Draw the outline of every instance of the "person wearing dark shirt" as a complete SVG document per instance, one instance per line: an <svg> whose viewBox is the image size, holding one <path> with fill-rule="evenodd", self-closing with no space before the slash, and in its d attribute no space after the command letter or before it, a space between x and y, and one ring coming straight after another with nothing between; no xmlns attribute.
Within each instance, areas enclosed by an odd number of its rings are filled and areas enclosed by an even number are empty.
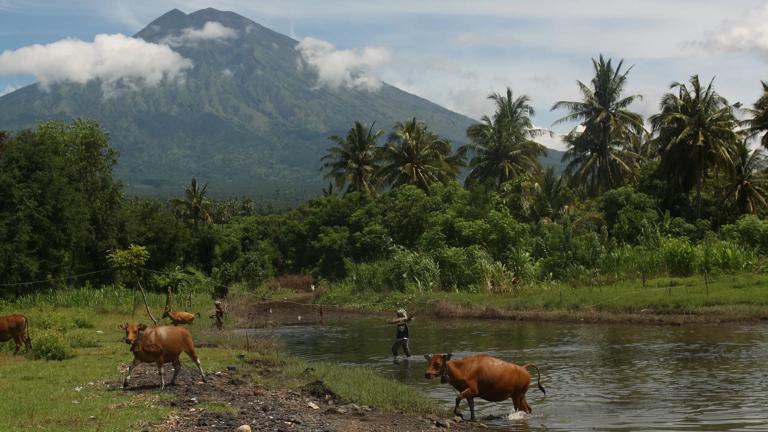
<svg viewBox="0 0 768 432"><path fill-rule="evenodd" d="M397 318L387 322L391 324L396 324L396 340L391 350L395 360L397 359L398 353L401 346L403 347L406 357L410 357L409 334L408 322L414 318L408 316L406 310L401 308L396 312Z"/></svg>

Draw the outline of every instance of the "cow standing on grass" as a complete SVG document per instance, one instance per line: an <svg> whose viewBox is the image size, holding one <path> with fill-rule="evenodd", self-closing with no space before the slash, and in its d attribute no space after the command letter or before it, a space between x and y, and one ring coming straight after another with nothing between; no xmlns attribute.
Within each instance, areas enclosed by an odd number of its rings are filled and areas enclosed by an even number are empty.
<svg viewBox="0 0 768 432"><path fill-rule="evenodd" d="M0 342L5 342L13 339L15 343L16 347L14 355L18 354L19 351L22 344L24 344L27 351L32 348L31 341L29 334L29 320L25 315L15 314L14 315L0 316Z"/></svg>
<svg viewBox="0 0 768 432"><path fill-rule="evenodd" d="M539 369L534 365L528 365L520 366L483 354L468 356L458 360L451 360L451 353L445 354L425 355L428 364L425 374L426 378L440 377L442 383L449 383L460 392L455 401L454 413L458 416L463 417L459 409L461 399L467 399L471 413L471 420L475 421L474 398L479 397L488 401L499 402L511 398L516 411L521 410L527 413L532 411L526 400L526 395L530 382L531 377L526 368L531 367L535 368L538 374L538 388L546 394L545 390L541 384Z"/></svg>
<svg viewBox="0 0 768 432"><path fill-rule="evenodd" d="M195 318L195 314L189 312L181 311L175 311L165 310L161 318L169 318L174 326L181 324L191 325Z"/></svg>
<svg viewBox="0 0 768 432"><path fill-rule="evenodd" d="M181 324L191 325L195 318L195 314L189 312L183 311L171 311L172 299L172 290L169 286L167 294L166 303L162 317L165 318L169 318L174 326Z"/></svg>
<svg viewBox="0 0 768 432"><path fill-rule="evenodd" d="M128 387L133 369L140 363L154 363L158 366L161 382L161 391L165 386L165 381L163 365L167 363L172 363L174 367L174 374L170 383L174 385L181 367L179 357L182 352L186 353L197 366L203 381L207 382L198 357L195 351L194 344L190 332L182 327L166 326L148 327L143 324L126 323L120 326L126 333L125 342L131 346L131 351L134 355L133 363L129 367L128 373L123 384L123 388Z"/></svg>

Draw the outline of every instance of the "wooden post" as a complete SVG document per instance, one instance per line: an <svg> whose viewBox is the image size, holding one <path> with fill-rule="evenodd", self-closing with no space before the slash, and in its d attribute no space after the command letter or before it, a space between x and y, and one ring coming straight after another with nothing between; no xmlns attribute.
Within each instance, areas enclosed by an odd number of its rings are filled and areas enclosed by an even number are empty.
<svg viewBox="0 0 768 432"><path fill-rule="evenodd" d="M141 284L138 277L137 278L137 284L140 290L145 307L149 317L153 321L154 325L157 325L157 321L152 314L148 305L145 293Z"/></svg>
<svg viewBox="0 0 768 432"><path fill-rule="evenodd" d="M706 296L708 296L708 291L709 293L708 286L708 274L706 270L705 269L704 274L705 288Z"/></svg>

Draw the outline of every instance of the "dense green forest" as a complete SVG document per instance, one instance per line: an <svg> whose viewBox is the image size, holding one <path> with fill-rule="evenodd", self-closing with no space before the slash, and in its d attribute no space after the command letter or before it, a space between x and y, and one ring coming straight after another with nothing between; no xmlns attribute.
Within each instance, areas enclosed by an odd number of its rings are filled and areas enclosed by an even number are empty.
<svg viewBox="0 0 768 432"><path fill-rule="evenodd" d="M564 112L561 122L578 124L566 137L565 171L560 175L539 165L538 159L545 150L535 139L548 132L532 127L533 109L526 95L515 97L511 90L490 96L497 109L467 130L469 144L454 151L449 143L416 118L404 120L385 132L355 121L345 136L330 137L330 149L319 163L331 181L324 194L292 210L272 210L247 199L209 200L206 185L193 179L182 196L169 202L125 196L111 172L118 159L101 127L93 121L43 122L33 129L0 134L0 292L3 296L70 285L115 283L117 275L106 259L108 252L134 244L145 246L150 254L145 268L157 271L189 269L206 273L221 286L239 282L255 288L271 277L298 273L372 290L510 292L518 285L554 280L591 284L622 278L763 270L768 248L766 162L762 152L749 145L768 147L768 84L762 83L762 94L750 108L730 103L717 93L713 82L701 82L698 76L673 84L660 102L660 112L645 120L630 107L639 96L624 94L630 68L602 57L593 60L594 78L588 83L577 82L582 100L557 102L552 109ZM144 272L148 284L161 288L150 272Z"/></svg>

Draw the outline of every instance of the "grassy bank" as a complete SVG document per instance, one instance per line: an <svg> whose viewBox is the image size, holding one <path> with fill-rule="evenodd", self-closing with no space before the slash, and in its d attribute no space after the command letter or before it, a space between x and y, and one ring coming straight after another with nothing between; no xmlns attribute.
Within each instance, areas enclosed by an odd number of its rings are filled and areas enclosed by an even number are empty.
<svg viewBox="0 0 768 432"><path fill-rule="evenodd" d="M118 289L92 290L83 289L20 298L12 302L0 302L0 314L23 313L31 319L30 334L35 347L34 352L13 357L13 342L0 344L0 380L3 390L3 401L0 405L0 431L41 429L67 431L140 430L150 424L156 424L174 412L169 402L173 395L155 389L125 392L119 388L125 373L124 367L133 359L127 347L122 341L123 333L117 326L126 321L148 321L142 307L132 312L132 293ZM191 310L202 314L190 328L199 347L198 353L208 374L234 364L243 377L272 388L301 388L311 382L321 381L343 400L374 406L385 411L400 411L434 412L438 407L414 390L393 381L377 376L370 370L326 363L312 364L283 354L278 343L270 339L246 340L231 333L212 330L207 316L211 301L207 295L193 296ZM162 295L151 295L149 301L157 317L165 301ZM56 361L36 357L49 355L57 349L61 349L67 359ZM181 360L186 367L192 366L186 357ZM152 369L152 364L140 367Z"/></svg>
<svg viewBox="0 0 768 432"><path fill-rule="evenodd" d="M508 293L496 294L457 292L395 292L377 293L346 285L333 286L326 289L316 302L367 310L389 310L406 304L412 309L447 317L469 316L473 317L556 320L629 321L634 322L666 320L723 321L768 319L768 274L727 274L714 277L659 278L643 281L624 281L601 285L585 285L575 286L557 282L518 287Z"/></svg>

